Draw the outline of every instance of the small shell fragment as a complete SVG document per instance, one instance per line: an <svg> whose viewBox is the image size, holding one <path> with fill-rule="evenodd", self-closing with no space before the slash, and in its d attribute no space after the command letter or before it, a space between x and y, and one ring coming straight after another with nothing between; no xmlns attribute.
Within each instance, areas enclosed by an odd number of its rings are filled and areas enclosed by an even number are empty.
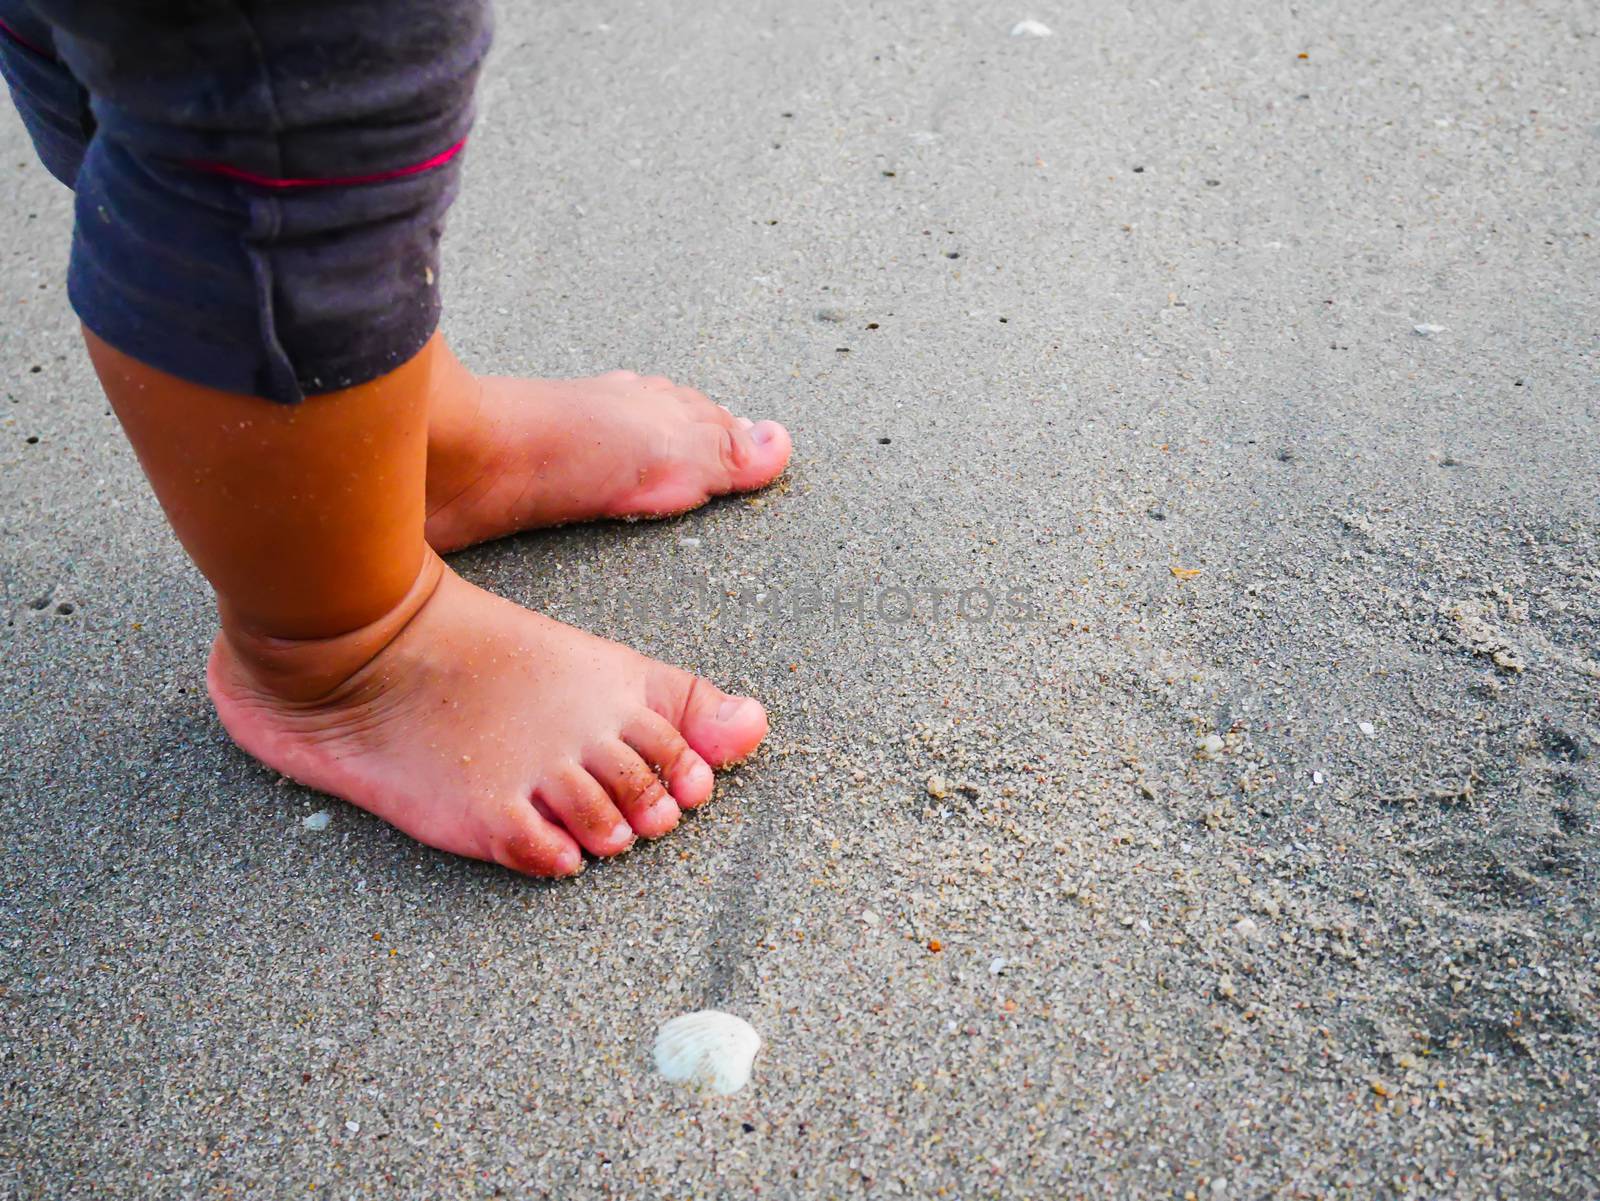
<svg viewBox="0 0 1600 1201"><path fill-rule="evenodd" d="M718 1010L701 1010L670 1020L659 1029L654 1049L655 1065L665 1078L674 1083L691 1083L721 1095L729 1095L742 1089L750 1079L754 1059L763 1041L751 1025L742 1018Z"/></svg>
<svg viewBox="0 0 1600 1201"><path fill-rule="evenodd" d="M1052 36L1052 30L1041 22L1033 19L1024 19L1013 26L1010 32L1011 37L1031 37L1040 38Z"/></svg>
<svg viewBox="0 0 1600 1201"><path fill-rule="evenodd" d="M307 830L318 831L325 830L329 826L331 819L331 813L325 809L303 817L301 825Z"/></svg>

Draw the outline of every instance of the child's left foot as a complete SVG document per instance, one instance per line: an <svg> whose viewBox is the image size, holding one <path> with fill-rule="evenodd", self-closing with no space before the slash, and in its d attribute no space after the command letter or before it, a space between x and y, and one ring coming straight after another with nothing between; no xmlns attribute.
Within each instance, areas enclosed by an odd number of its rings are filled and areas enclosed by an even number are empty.
<svg viewBox="0 0 1600 1201"><path fill-rule="evenodd" d="M602 518L664 517L698 507L713 496L762 488L781 475L792 451L789 435L779 423L739 419L698 392L661 377L618 371L587 379L548 380L474 376L446 351L436 365L429 443L426 537L441 552L528 529Z"/></svg>

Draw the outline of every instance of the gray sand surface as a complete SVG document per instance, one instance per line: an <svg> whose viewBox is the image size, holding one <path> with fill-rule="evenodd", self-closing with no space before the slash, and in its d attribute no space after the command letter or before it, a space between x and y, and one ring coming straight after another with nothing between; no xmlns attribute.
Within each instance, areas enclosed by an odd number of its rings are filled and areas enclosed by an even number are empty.
<svg viewBox="0 0 1600 1201"><path fill-rule="evenodd" d="M1588 0L1064 5L1057 0L502 2L499 40L447 249L448 331L467 362L502 372L661 371L793 429L799 452L781 487L669 522L576 529L504 541L456 558L469 580L764 697L775 717L771 743L672 837L553 887L423 849L361 812L284 782L230 748L202 692L210 609L97 393L63 294L71 198L35 165L14 114L0 114L0 831L0 1194L261 1197L1594 1197L1600 1194L1600 929L1600 16ZM660 1080L649 1054L660 1021L708 1005L746 1016L767 1040L747 1091L709 1100ZM1025 17L1054 36L1011 37Z"/></svg>

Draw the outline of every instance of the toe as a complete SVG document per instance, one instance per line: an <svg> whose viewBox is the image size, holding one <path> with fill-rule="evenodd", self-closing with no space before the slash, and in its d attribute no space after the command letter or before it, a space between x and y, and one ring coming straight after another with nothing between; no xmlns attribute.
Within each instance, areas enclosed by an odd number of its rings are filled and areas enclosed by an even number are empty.
<svg viewBox="0 0 1600 1201"><path fill-rule="evenodd" d="M782 461L786 463L792 450L792 442L786 427L775 421L769 420L761 420L748 427L749 433L753 443L768 455L781 455Z"/></svg>
<svg viewBox="0 0 1600 1201"><path fill-rule="evenodd" d="M717 492L754 490L770 483L782 473L790 458L792 444L786 429L776 422L764 421L745 426L734 420L730 423L710 422L701 425L707 449L703 458L712 474L711 490Z"/></svg>
<svg viewBox="0 0 1600 1201"><path fill-rule="evenodd" d="M597 782L585 771L575 765L556 773L537 790L537 800L572 836L584 849L598 856L615 855L627 849L635 840L633 829Z"/></svg>
<svg viewBox="0 0 1600 1201"><path fill-rule="evenodd" d="M764 483L776 478L786 468L792 453L792 440L786 428L776 421L762 420L749 427L747 433L756 449L755 458L762 466L762 471L766 473Z"/></svg>
<svg viewBox="0 0 1600 1201"><path fill-rule="evenodd" d="M486 857L518 873L539 877L568 877L580 873L584 866L582 850L566 831L537 812L533 806L519 800L507 806L497 830L489 837Z"/></svg>
<svg viewBox="0 0 1600 1201"><path fill-rule="evenodd" d="M682 808L694 808L710 798L714 782L712 770L666 719L651 711L639 714L623 732L623 738L662 779L675 802Z"/></svg>
<svg viewBox="0 0 1600 1201"><path fill-rule="evenodd" d="M728 695L705 679L663 667L650 686L651 707L681 732L689 746L714 769L745 759L763 740L769 729L765 708L752 698Z"/></svg>
<svg viewBox="0 0 1600 1201"><path fill-rule="evenodd" d="M633 748L619 741L595 749L585 760L585 766L638 835L649 838L659 837L675 827L681 814L679 807L658 776Z"/></svg>

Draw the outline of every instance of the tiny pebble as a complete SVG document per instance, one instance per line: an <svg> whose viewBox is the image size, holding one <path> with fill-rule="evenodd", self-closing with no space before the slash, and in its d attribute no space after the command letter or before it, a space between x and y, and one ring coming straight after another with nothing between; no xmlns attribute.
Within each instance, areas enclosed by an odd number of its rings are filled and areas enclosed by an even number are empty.
<svg viewBox="0 0 1600 1201"><path fill-rule="evenodd" d="M1375 727L1371 722L1365 721L1357 722L1358 728L1363 735L1369 738L1375 737Z"/></svg>
<svg viewBox="0 0 1600 1201"><path fill-rule="evenodd" d="M354 1120L349 1120L344 1123L346 1131L352 1135L359 1133L361 1127L359 1122Z"/></svg>
<svg viewBox="0 0 1600 1201"><path fill-rule="evenodd" d="M698 548L702 543L702 538L689 536L680 538L679 545L685 548Z"/></svg>
<svg viewBox="0 0 1600 1201"><path fill-rule="evenodd" d="M1441 325L1429 323L1422 323L1414 325L1414 332L1419 335L1424 337L1428 337L1439 333L1446 332L1447 327Z"/></svg>
<svg viewBox="0 0 1600 1201"><path fill-rule="evenodd" d="M1000 975L1007 968L1007 960L998 956L992 960L989 965L989 974L996 976Z"/></svg>
<svg viewBox="0 0 1600 1201"><path fill-rule="evenodd" d="M1024 19L1013 26L1010 32L1011 37L1027 37L1042 38L1052 36L1052 30L1041 22L1033 19Z"/></svg>
<svg viewBox="0 0 1600 1201"><path fill-rule="evenodd" d="M1312 782L1316 785L1321 785L1324 781L1323 773L1319 771L1314 771L1312 774Z"/></svg>
<svg viewBox="0 0 1600 1201"><path fill-rule="evenodd" d="M325 809L302 818L302 824L305 829L312 831L320 831L327 828L331 820L331 813Z"/></svg>

